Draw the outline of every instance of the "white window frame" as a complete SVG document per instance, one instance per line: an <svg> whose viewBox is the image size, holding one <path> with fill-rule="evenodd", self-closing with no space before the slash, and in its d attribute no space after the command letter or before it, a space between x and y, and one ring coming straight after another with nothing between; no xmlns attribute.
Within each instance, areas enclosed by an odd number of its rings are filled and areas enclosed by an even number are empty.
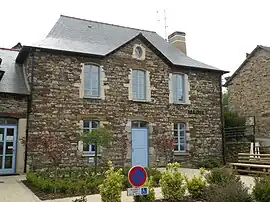
<svg viewBox="0 0 270 202"><path fill-rule="evenodd" d="M83 120L83 131L84 133L86 129L87 130L90 132L93 130L98 128L100 124L100 122L96 120ZM84 142L83 144L83 153L86 154L94 154L95 152L94 144L89 144L89 150L84 150ZM84 124L85 121L88 121L89 123L89 127L85 127ZM97 127L95 128L93 128L93 123L94 121L97 122Z"/></svg>
<svg viewBox="0 0 270 202"><path fill-rule="evenodd" d="M184 123L175 123L173 126L173 132L174 144L175 145L173 146L177 145L177 150L175 150L175 146L174 148L174 152L187 152L187 145L186 128L186 124ZM181 149L181 145L185 146L184 147L184 149ZM177 137L177 141L175 144L175 137ZM177 136L175 136L175 132L177 132ZM175 125L177 125L177 128L175 128ZM181 127L182 126L184 127Z"/></svg>
<svg viewBox="0 0 270 202"><path fill-rule="evenodd" d="M100 98L101 96L101 66L100 66L96 64L86 63L85 65L84 63L83 73L84 77L83 75L83 97L86 98ZM97 67L98 69L98 93L97 95L93 95L93 92L92 92L89 94L86 93L86 89L87 90L93 91L92 86L90 86L87 88L85 84L87 82L85 82L87 78L85 73L86 72L86 68L90 68L91 69L91 67ZM91 80L91 76L90 78L87 79L90 79ZM92 81L90 81L91 82L92 84ZM91 72L91 70L89 71Z"/></svg>
<svg viewBox="0 0 270 202"><path fill-rule="evenodd" d="M132 99L136 101L147 101L147 99L148 95L147 97L148 92L146 91L148 91L147 86L147 75L148 77L147 71L139 69L132 69L131 75L132 95ZM137 93L139 92L136 91L135 95L134 92L134 80L133 73L137 71L138 72L143 72L144 74L144 96L143 98L137 97ZM139 90L140 89L139 86L140 84L137 80L137 85L135 87L136 90ZM137 78L139 81L138 77Z"/></svg>

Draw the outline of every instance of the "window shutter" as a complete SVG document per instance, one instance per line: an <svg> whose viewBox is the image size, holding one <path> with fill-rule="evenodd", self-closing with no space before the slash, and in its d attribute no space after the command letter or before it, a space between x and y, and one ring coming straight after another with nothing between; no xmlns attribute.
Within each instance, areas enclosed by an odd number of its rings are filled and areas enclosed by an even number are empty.
<svg viewBox="0 0 270 202"><path fill-rule="evenodd" d="M172 75L170 72L169 77L169 103L173 103L173 92L172 79Z"/></svg>
<svg viewBox="0 0 270 202"><path fill-rule="evenodd" d="M84 64L80 64L82 65L81 69L80 80L80 84L79 89L80 87L79 92L79 98L83 98L84 96Z"/></svg>
<svg viewBox="0 0 270 202"><path fill-rule="evenodd" d="M146 80L145 78L146 82L146 99L147 101L151 101L151 91L150 76L150 72L148 71L146 71Z"/></svg>
<svg viewBox="0 0 270 202"><path fill-rule="evenodd" d="M189 83L188 76L186 73L184 76L184 92L185 100L184 100L186 104L190 104L189 95L190 88Z"/></svg>
<svg viewBox="0 0 270 202"><path fill-rule="evenodd" d="M80 140L78 143L78 150L79 152L83 152L83 141ZM80 133L82 133L83 129L83 121L82 119L79 123L80 129Z"/></svg>

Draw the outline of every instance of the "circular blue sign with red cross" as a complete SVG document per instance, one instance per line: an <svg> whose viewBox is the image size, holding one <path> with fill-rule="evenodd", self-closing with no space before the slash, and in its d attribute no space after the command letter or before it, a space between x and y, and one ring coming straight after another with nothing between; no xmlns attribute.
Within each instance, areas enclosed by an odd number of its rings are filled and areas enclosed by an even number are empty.
<svg viewBox="0 0 270 202"><path fill-rule="evenodd" d="M128 179L131 185L137 187L142 186L146 181L147 177L147 173L145 169L141 166L136 166L132 167L129 171L128 175Z"/></svg>

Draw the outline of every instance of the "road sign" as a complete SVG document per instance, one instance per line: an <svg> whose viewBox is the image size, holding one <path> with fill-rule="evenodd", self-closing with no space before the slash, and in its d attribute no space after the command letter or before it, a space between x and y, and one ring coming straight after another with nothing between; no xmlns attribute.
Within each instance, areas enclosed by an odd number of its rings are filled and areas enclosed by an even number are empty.
<svg viewBox="0 0 270 202"><path fill-rule="evenodd" d="M149 188L147 187L138 187L134 188L128 188L127 191L127 195L130 196L135 196L148 195L149 193Z"/></svg>
<svg viewBox="0 0 270 202"><path fill-rule="evenodd" d="M143 185L146 181L147 177L147 173L145 169L141 166L135 166L133 167L129 170L128 177L130 184L135 187L139 187Z"/></svg>

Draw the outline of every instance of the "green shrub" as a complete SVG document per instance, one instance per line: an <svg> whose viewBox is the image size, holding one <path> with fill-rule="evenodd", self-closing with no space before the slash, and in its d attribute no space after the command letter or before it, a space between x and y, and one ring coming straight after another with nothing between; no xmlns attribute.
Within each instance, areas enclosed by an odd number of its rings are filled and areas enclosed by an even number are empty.
<svg viewBox="0 0 270 202"><path fill-rule="evenodd" d="M161 178L162 174L160 171L155 168L151 168L147 169L148 176L152 178L153 186L155 187L159 187L159 182Z"/></svg>
<svg viewBox="0 0 270 202"><path fill-rule="evenodd" d="M121 173L123 172L122 169L117 170L117 171L112 167L112 163L110 161L109 164L109 168L105 173L105 178L103 182L99 187L102 202L121 202L121 193L123 185L124 175Z"/></svg>
<svg viewBox="0 0 270 202"><path fill-rule="evenodd" d="M162 173L162 176L160 182L161 190L164 197L164 198L169 200L170 201L178 201L182 199L183 199L185 192L186 188L184 184L184 177L178 170L178 169L180 166L180 164L178 163L169 163L167 166L166 170Z"/></svg>
<svg viewBox="0 0 270 202"><path fill-rule="evenodd" d="M103 179L103 175L94 175L91 169L81 169L66 169L60 170L56 175L55 171L48 169L40 171L34 173L29 171L26 175L26 179L28 183L37 188L41 191L49 193L53 193L58 192L63 193L84 194L88 193L89 194L93 194L98 193L98 185L102 184Z"/></svg>
<svg viewBox="0 0 270 202"><path fill-rule="evenodd" d="M260 178L255 178L255 186L253 188L253 195L257 202L269 202L270 200L270 178L269 176L265 176Z"/></svg>
<svg viewBox="0 0 270 202"><path fill-rule="evenodd" d="M220 160L219 160L215 158L211 158L203 161L201 161L195 164L196 169L197 168L201 168L202 167L208 169L218 168L222 165L221 164Z"/></svg>
<svg viewBox="0 0 270 202"><path fill-rule="evenodd" d="M206 176L205 175L207 183L211 185L212 184L218 185L222 186L228 184L232 182L238 182L240 181L240 177L235 175L235 174L231 172L231 170L223 168L214 168L216 169L212 169Z"/></svg>
<svg viewBox="0 0 270 202"><path fill-rule="evenodd" d="M202 176L194 176L190 179L189 180L186 176L185 178L187 187L189 193L192 197L194 199L200 199L202 197L203 193L204 190L206 186L206 182L205 178L201 175ZM201 170L201 174L203 174L204 173L202 169Z"/></svg>
<svg viewBox="0 0 270 202"><path fill-rule="evenodd" d="M139 201L142 202L151 202L155 201L155 190L154 192L152 177L150 177L143 186L145 186L149 187L149 194L144 196L139 196ZM135 201L135 198L134 199Z"/></svg>
<svg viewBox="0 0 270 202"><path fill-rule="evenodd" d="M227 184L221 185L213 184L206 188L204 196L207 202L251 202L253 201L251 196L248 192L248 188L244 186L244 185L241 181L235 182L235 181Z"/></svg>

